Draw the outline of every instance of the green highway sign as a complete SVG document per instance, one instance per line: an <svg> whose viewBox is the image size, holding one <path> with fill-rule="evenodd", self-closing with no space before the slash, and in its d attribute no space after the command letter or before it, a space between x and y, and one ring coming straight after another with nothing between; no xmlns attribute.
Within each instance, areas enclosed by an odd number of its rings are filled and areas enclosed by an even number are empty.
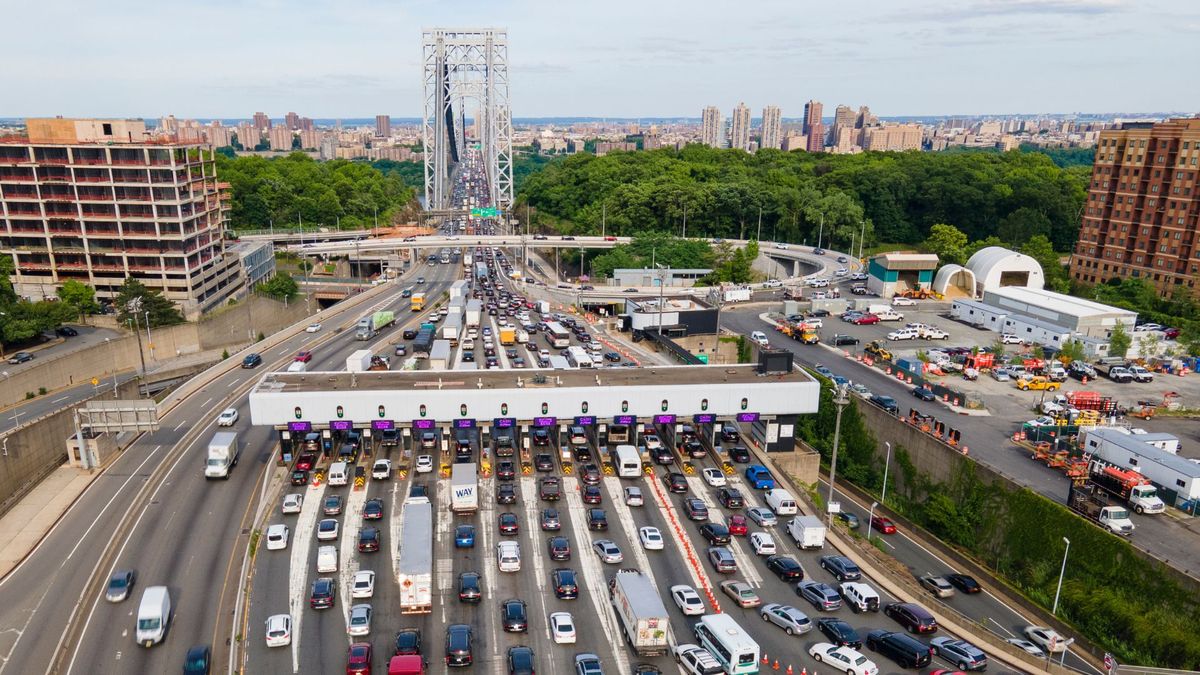
<svg viewBox="0 0 1200 675"><path fill-rule="evenodd" d="M487 207L483 208L472 208L470 214L472 218L495 218L500 216L500 210L495 207Z"/></svg>

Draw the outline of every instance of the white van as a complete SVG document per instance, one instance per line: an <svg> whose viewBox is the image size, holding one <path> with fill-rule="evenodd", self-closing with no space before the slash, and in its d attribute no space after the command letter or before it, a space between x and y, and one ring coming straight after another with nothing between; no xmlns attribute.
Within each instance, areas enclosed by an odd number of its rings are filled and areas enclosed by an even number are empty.
<svg viewBox="0 0 1200 675"><path fill-rule="evenodd" d="M765 500L767 504L777 516L790 515L795 515L798 511L797 503L792 495L787 490L777 488L765 490Z"/></svg>
<svg viewBox="0 0 1200 675"><path fill-rule="evenodd" d="M329 467L328 481L329 485L346 485L348 482L348 466L346 462L335 462Z"/></svg>
<svg viewBox="0 0 1200 675"><path fill-rule="evenodd" d="M754 331L751 333L750 340L762 346L768 346L768 340L765 334L761 331Z"/></svg>
<svg viewBox="0 0 1200 675"><path fill-rule="evenodd" d="M615 449L615 457L617 468L617 473L619 477L628 477L635 478L641 476L642 472L642 462L636 448L632 445L618 445Z"/></svg>
<svg viewBox="0 0 1200 675"><path fill-rule="evenodd" d="M497 543L497 559L500 572L519 572L521 567L520 550L518 541L504 540Z"/></svg>
<svg viewBox="0 0 1200 675"><path fill-rule="evenodd" d="M294 373L299 372L306 372L307 368L306 363L299 361L294 361L287 367L286 372Z"/></svg>
<svg viewBox="0 0 1200 675"><path fill-rule="evenodd" d="M336 547L332 545L327 545L318 547L317 558L317 573L331 573L338 571L338 552Z"/></svg>
<svg viewBox="0 0 1200 675"><path fill-rule="evenodd" d="M152 586L145 589L138 610L136 628L136 639L139 644L145 647L149 647L162 641L164 637L171 618L171 602L168 588L164 586Z"/></svg>

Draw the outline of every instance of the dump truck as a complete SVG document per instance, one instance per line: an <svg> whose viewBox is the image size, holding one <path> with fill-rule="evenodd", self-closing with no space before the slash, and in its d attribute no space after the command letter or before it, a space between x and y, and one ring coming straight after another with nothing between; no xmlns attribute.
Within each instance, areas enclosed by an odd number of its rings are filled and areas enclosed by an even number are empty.
<svg viewBox="0 0 1200 675"><path fill-rule="evenodd" d="M388 311L379 311L370 315L362 317L357 323L355 336L356 340L368 340L376 336L380 330L394 323L395 319L394 312Z"/></svg>
<svg viewBox="0 0 1200 675"><path fill-rule="evenodd" d="M1133 534L1135 527L1130 519L1128 510L1122 505L1113 503L1108 493L1096 485L1090 483L1081 486L1071 485L1068 497L1068 507L1092 521L1101 527L1118 536L1128 537Z"/></svg>
<svg viewBox="0 0 1200 675"><path fill-rule="evenodd" d="M1158 497L1156 487L1146 478L1136 471L1117 467L1093 459L1089 466L1089 478L1092 483L1113 497L1120 500L1139 514L1157 514L1165 511L1165 503Z"/></svg>
<svg viewBox="0 0 1200 675"><path fill-rule="evenodd" d="M662 655L669 651L668 632L670 617L656 588L647 576L640 571L631 569L621 569L614 574L609 583L610 599L622 626L628 643L636 654L642 657Z"/></svg>
<svg viewBox="0 0 1200 675"><path fill-rule="evenodd" d="M236 464L240 456L241 447L238 441L238 433L233 431L223 431L215 434L208 445L205 472L206 479L221 478L228 478L232 469Z"/></svg>
<svg viewBox="0 0 1200 675"><path fill-rule="evenodd" d="M427 497L410 497L402 507L402 518L399 566L400 610L402 614L427 613L432 612L432 588L433 584L432 565L433 537L431 505Z"/></svg>
<svg viewBox="0 0 1200 675"><path fill-rule="evenodd" d="M346 370L350 372L364 372L370 370L371 364L372 354L371 350L364 349L353 352L346 360Z"/></svg>
<svg viewBox="0 0 1200 675"><path fill-rule="evenodd" d="M476 467L475 463L454 463L452 467L450 488L451 492L451 510L455 513L474 513L478 508L478 483Z"/></svg>

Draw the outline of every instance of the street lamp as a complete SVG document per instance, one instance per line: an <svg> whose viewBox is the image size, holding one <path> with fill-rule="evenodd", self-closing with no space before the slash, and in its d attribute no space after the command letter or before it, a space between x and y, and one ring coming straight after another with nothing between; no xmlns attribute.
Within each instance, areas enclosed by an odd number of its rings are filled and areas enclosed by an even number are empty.
<svg viewBox="0 0 1200 675"><path fill-rule="evenodd" d="M873 502L870 508L868 518L868 528L866 537L868 542L870 542L871 532L872 531L873 515L875 508L879 506L879 502Z"/></svg>
<svg viewBox="0 0 1200 675"><path fill-rule="evenodd" d="M1060 595L1061 591L1070 544L1070 540L1066 537L1062 537L1062 539L1066 545L1064 552L1062 564L1060 571L1060 575L1054 600L1052 610L1052 615L1056 615Z"/></svg>
<svg viewBox="0 0 1200 675"><path fill-rule="evenodd" d="M840 428L842 415L844 408L849 402L847 395L848 384L841 384L835 390L835 397L833 402L836 407L835 428L830 468L829 485L829 495L826 506L828 523L832 526L832 512L829 507L833 505L837 456L840 439Z"/></svg>
<svg viewBox="0 0 1200 675"><path fill-rule="evenodd" d="M890 460L892 447L890 442L885 442L886 450L885 469L883 477L883 484L880 502L886 503L886 494L887 488L888 472L890 465Z"/></svg>

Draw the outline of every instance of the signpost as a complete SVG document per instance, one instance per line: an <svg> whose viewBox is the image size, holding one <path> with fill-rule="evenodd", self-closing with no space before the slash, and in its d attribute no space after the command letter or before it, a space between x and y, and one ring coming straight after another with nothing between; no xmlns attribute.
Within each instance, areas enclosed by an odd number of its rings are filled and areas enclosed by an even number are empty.
<svg viewBox="0 0 1200 675"><path fill-rule="evenodd" d="M500 213L499 209L495 207L478 207L470 209L470 218L494 218L499 217Z"/></svg>

